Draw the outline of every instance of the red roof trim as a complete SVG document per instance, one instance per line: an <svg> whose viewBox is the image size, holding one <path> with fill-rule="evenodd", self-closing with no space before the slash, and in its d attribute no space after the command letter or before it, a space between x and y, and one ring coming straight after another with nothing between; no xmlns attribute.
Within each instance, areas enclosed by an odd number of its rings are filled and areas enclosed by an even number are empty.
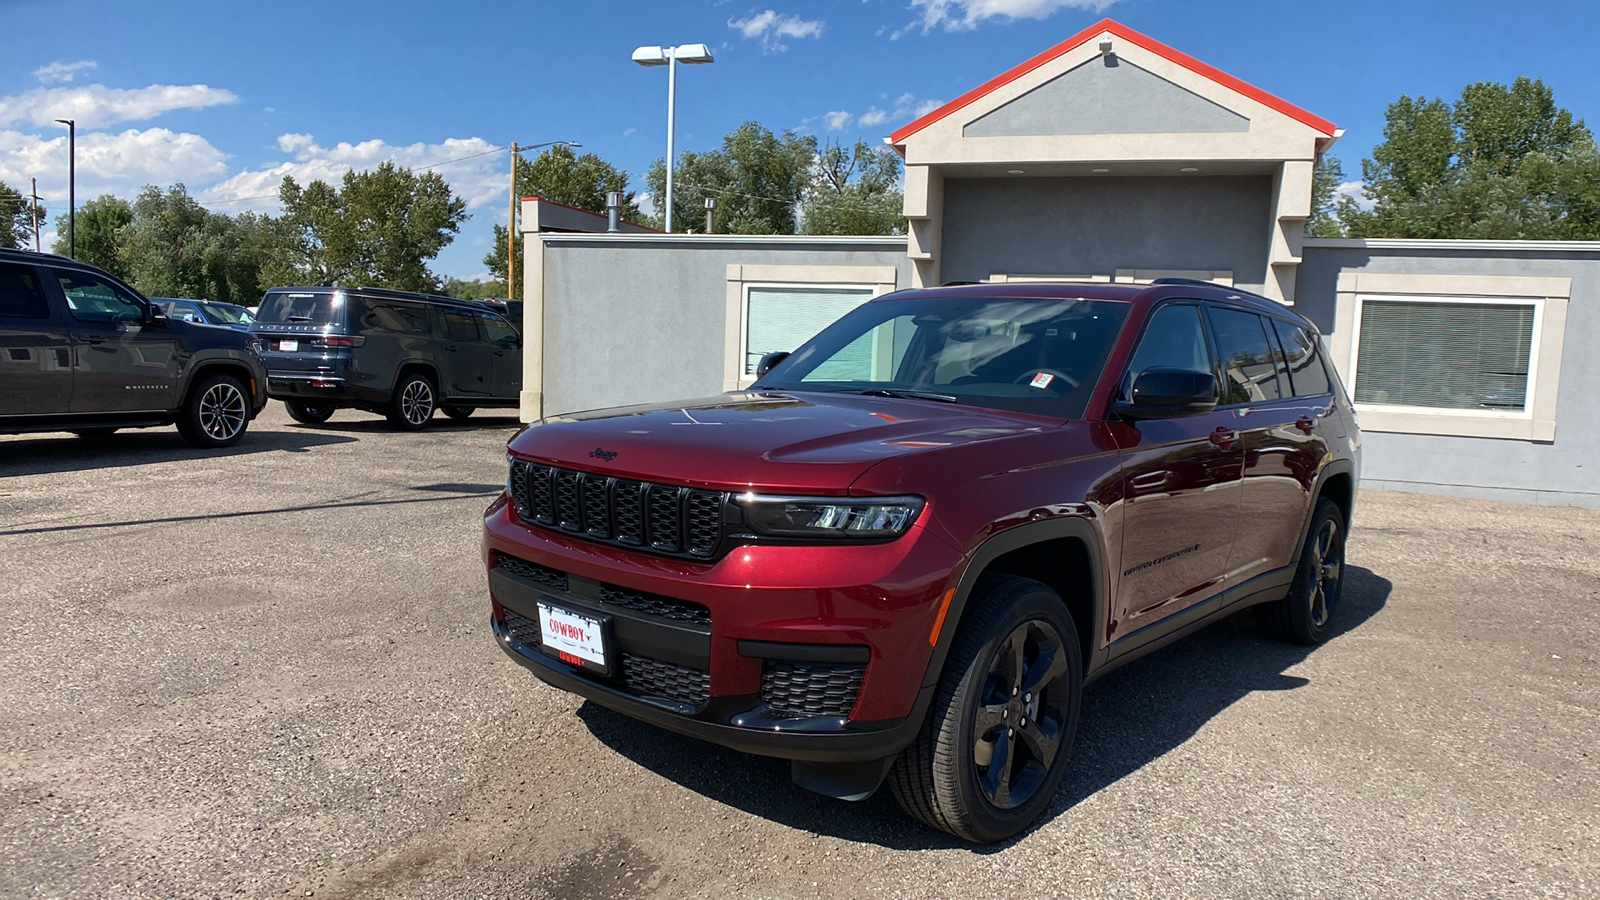
<svg viewBox="0 0 1600 900"><path fill-rule="evenodd" d="M1081 46L1101 33L1108 32L1221 85L1330 136L1337 129L1333 123L1149 37L1110 18L1106 18L900 128L891 134L891 142L898 145L908 137L957 110Z"/></svg>

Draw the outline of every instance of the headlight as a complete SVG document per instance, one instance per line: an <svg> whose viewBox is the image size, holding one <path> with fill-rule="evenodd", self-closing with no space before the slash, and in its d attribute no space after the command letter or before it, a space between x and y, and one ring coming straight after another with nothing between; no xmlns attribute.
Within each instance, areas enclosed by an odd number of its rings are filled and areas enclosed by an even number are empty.
<svg viewBox="0 0 1600 900"><path fill-rule="evenodd" d="M777 497L747 494L736 498L747 526L757 534L766 536L852 540L869 540L893 538L903 534L913 523L924 504L921 497L835 498Z"/></svg>

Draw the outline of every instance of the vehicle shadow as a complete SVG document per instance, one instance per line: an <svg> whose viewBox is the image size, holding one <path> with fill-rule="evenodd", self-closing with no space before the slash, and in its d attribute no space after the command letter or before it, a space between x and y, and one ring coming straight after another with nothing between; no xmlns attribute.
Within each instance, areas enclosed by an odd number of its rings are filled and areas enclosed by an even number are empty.
<svg viewBox="0 0 1600 900"><path fill-rule="evenodd" d="M104 438L85 439L63 433L17 440L0 441L0 478L15 475L34 475L236 456L272 452L306 452L315 447L353 442L356 438L274 429L250 429L234 446L219 450L208 450L191 447L173 428L120 431Z"/></svg>
<svg viewBox="0 0 1600 900"><path fill-rule="evenodd" d="M1111 673L1087 688L1069 771L1052 804L1034 829L1184 743L1211 719L1251 692L1293 690L1310 682L1286 670L1337 643L1340 636L1362 625L1385 606L1393 584L1367 569L1349 565L1333 636L1318 647L1287 644L1260 635L1248 610ZM745 755L644 724L587 701L577 713L600 741L637 764L711 799L798 829L898 849L966 848L979 853L1000 852L1033 831L998 845L975 846L916 823L899 809L886 787L866 802L848 804L804 791L790 782L788 761Z"/></svg>
<svg viewBox="0 0 1600 900"><path fill-rule="evenodd" d="M344 432L358 434L390 433L397 434L426 434L432 432L462 432L497 428L511 430L520 429L523 425L516 411L503 411L505 415L490 415L476 414L465 420L453 420L443 416L435 416L421 432L403 432L393 427L384 418L374 415L369 418L334 418L321 424L286 423L282 427L301 433L337 433Z"/></svg>

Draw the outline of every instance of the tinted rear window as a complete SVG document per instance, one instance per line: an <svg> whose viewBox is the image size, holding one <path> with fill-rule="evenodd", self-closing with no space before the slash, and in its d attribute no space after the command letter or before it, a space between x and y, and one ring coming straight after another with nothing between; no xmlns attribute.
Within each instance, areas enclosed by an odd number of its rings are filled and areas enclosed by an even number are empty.
<svg viewBox="0 0 1600 900"><path fill-rule="evenodd" d="M10 318L33 319L46 319L49 314L43 292L32 267L15 264L0 263L0 316Z"/></svg>
<svg viewBox="0 0 1600 900"><path fill-rule="evenodd" d="M269 292L263 299L256 316L256 322L266 324L329 324L342 325L344 321L345 294L341 292Z"/></svg>

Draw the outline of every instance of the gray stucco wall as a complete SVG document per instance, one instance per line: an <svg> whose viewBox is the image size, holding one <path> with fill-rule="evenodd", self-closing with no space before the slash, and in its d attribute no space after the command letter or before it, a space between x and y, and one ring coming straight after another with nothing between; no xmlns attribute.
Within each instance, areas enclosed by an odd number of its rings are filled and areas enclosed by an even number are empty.
<svg viewBox="0 0 1600 900"><path fill-rule="evenodd" d="M1337 275L1343 268L1382 274L1431 274L1571 277L1571 286L1559 382L1555 441L1548 442L1392 433L1365 432L1363 484L1370 487L1412 490L1528 502L1600 508L1600 368L1592 349L1600 345L1600 252L1359 248L1328 246L1308 239L1298 271L1295 308L1331 336L1335 325Z"/></svg>
<svg viewBox="0 0 1600 900"><path fill-rule="evenodd" d="M1268 176L1111 177L945 179L940 280L980 281L992 274L1111 274L1117 269L1232 270L1237 286L1260 291L1266 278L1272 185Z"/></svg>
<svg viewBox="0 0 1600 900"><path fill-rule="evenodd" d="M543 267L544 312L544 410L547 415L589 409L714 395L723 392L728 265L896 266L898 287L909 285L909 267L904 240L867 239L851 243L782 239L760 242L736 238L665 236L651 240L547 235Z"/></svg>
<svg viewBox="0 0 1600 900"><path fill-rule="evenodd" d="M1097 58L1078 66L964 126L964 136L1051 135L1082 134L1248 132L1249 119L1132 64L1113 56L1109 61Z"/></svg>

